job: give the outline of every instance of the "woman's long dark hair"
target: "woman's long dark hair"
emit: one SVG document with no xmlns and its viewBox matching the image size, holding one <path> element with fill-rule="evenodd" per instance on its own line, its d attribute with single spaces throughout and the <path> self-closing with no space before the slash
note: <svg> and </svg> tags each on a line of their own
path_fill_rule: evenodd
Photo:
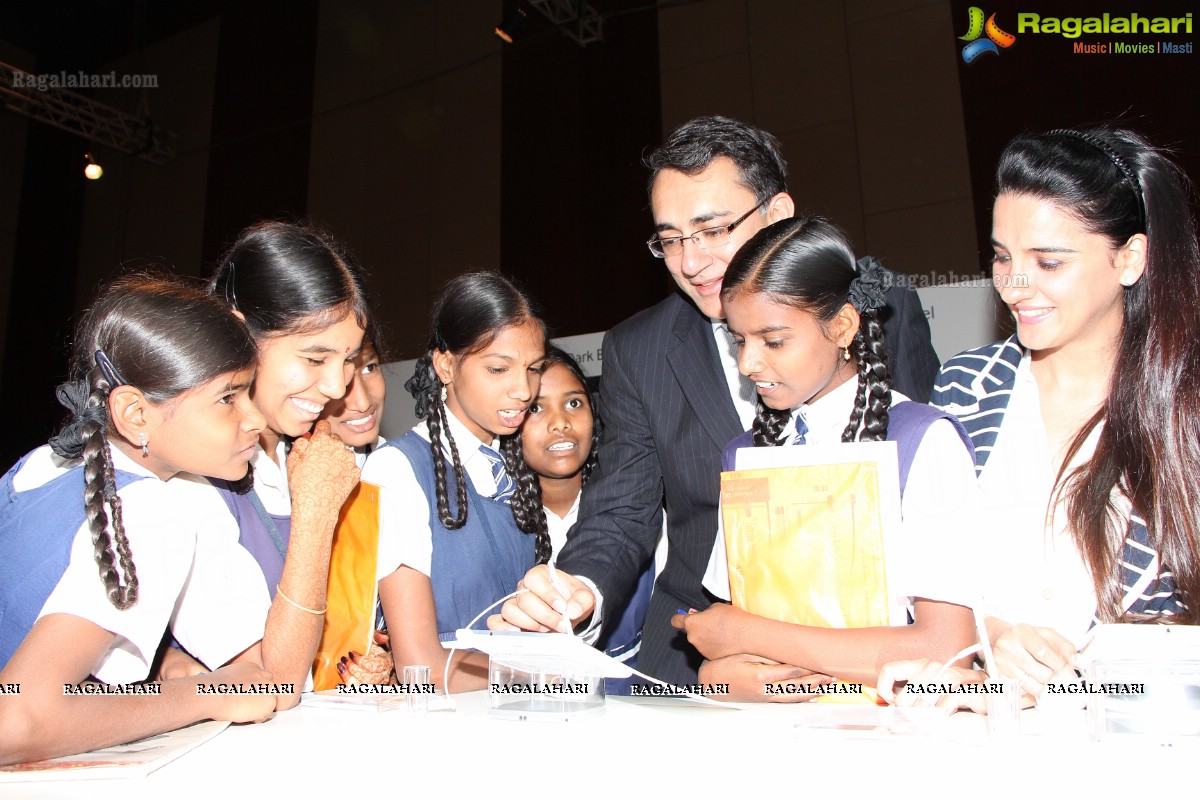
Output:
<svg viewBox="0 0 1200 800">
<path fill-rule="evenodd" d="M 531 469 L 524 460 L 522 434 L 518 433 L 505 439 L 504 445 L 507 465 L 512 465 L 520 454 L 520 465 L 513 474 L 519 488 L 513 498 L 512 507 L 514 516 L 520 530 L 538 535 L 537 564 L 547 563 L 552 554 L 546 517 L 542 501 L 542 493 L 539 475 Z M 564 366 L 579 383 L 587 394 L 587 401 L 593 424 L 588 456 L 582 468 L 582 483 L 585 484 L 597 462 L 598 444 L 601 431 L 601 422 L 583 370 L 571 355 L 557 346 L 549 345 L 546 350 L 543 371 L 556 364 Z"/>
<path fill-rule="evenodd" d="M 725 303 L 742 294 L 764 294 L 776 302 L 812 314 L 823 326 L 829 323 L 852 297 L 851 289 L 860 278 L 851 247 L 840 229 L 820 217 L 794 217 L 778 221 L 760 230 L 734 255 L 724 276 L 722 298 Z M 858 387 L 854 409 L 841 441 L 878 441 L 886 438 L 890 403 L 891 380 L 878 312 L 873 308 L 855 305 L 861 321 L 850 348 L 858 368 Z M 754 446 L 775 446 L 785 441 L 789 409 L 770 409 L 759 399 L 753 426 Z"/>
<path fill-rule="evenodd" d="M 1200 339 L 1197 335 L 1197 310 L 1200 306 L 1200 251 L 1190 206 L 1191 184 L 1184 172 L 1137 133 L 1104 127 L 1084 131 L 1057 131 L 1019 136 L 1008 145 L 997 168 L 996 191 L 1046 200 L 1079 221 L 1091 233 L 1104 236 L 1115 251 L 1137 233 L 1146 233 L 1147 249 L 1142 279 L 1124 290 L 1124 320 L 1106 403 L 1074 437 L 1057 478 L 1054 497 L 1065 496 L 1072 533 L 1088 565 L 1095 585 L 1102 621 L 1122 619 L 1122 557 L 1127 521 L 1118 519 L 1112 489 L 1120 488 L 1147 522 L 1151 542 L 1158 549 L 1164 570 L 1170 568 L 1192 623 L 1200 612 L 1200 536 L 1195 485 L 1200 469 Z M 1067 476 L 1064 471 L 1094 428 L 1104 422 L 1092 459 Z"/>
<path fill-rule="evenodd" d="M 70 381 L 59 388 L 59 398 L 73 413 L 50 443 L 55 452 L 64 457 L 82 457 L 85 483 L 83 498 L 96 561 L 109 600 L 118 610 L 136 605 L 140 586 L 123 523 L 121 498 L 118 494 L 108 440 L 112 428 L 107 399 L 116 385 L 134 386 L 153 404 L 165 403 L 224 374 L 253 367 L 258 352 L 244 324 L 222 304 L 198 287 L 170 277 L 139 274 L 119 278 L 105 288 L 80 320 L 73 342 Z"/>
<path fill-rule="evenodd" d="M 460 358 L 482 351 L 506 328 L 534 321 L 545 333 L 545 326 L 535 312 L 531 300 L 502 275 L 490 272 L 475 272 L 458 276 L 447 283 L 438 294 L 431 311 L 428 351 L 418 360 L 412 377 L 404 385 L 414 398 L 416 416 L 427 421 L 434 465 L 437 508 L 440 522 L 447 530 L 457 530 L 465 524 L 468 510 L 466 480 L 458 449 L 447 423 L 447 411 L 442 400 L 444 386 L 433 365 L 434 352 L 452 353 Z M 511 442 L 517 436 L 510 436 L 502 442 L 506 469 L 517 485 L 510 505 L 520 530 L 537 535 L 536 551 L 539 558 L 549 553 L 549 538 L 530 521 L 524 510 L 530 507 L 530 494 L 536 486 L 536 481 L 531 481 L 518 444 L 515 448 Z M 455 474 L 456 494 L 454 501 L 457 511 L 452 511 L 446 480 L 446 468 L 442 442 L 444 434 Z"/>
</svg>

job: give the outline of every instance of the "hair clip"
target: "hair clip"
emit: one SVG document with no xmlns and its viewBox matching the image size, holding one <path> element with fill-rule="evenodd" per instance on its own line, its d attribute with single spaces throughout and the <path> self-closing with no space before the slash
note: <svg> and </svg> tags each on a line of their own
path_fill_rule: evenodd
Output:
<svg viewBox="0 0 1200 800">
<path fill-rule="evenodd" d="M 224 291 L 227 303 L 236 310 L 238 306 L 237 303 L 236 290 L 234 286 L 235 272 L 235 262 L 231 261 L 227 262 L 228 270 L 228 277 L 225 283 Z"/>
<path fill-rule="evenodd" d="M 100 370 L 105 379 L 109 382 L 110 388 L 122 385 L 130 385 L 112 363 L 103 350 L 99 349 L 95 351 L 94 358 L 96 365 Z"/>
</svg>

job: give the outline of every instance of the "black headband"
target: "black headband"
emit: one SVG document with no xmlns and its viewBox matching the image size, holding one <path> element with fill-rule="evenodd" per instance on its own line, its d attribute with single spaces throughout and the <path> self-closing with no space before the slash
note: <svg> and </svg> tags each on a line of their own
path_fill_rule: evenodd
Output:
<svg viewBox="0 0 1200 800">
<path fill-rule="evenodd" d="M 1123 157 L 1110 145 L 1094 135 L 1070 129 L 1055 129 L 1046 135 L 1069 137 L 1078 139 L 1101 151 L 1120 171 L 1133 191 L 1138 205 L 1141 230 L 1145 231 L 1147 222 L 1145 202 L 1140 182 L 1135 171 Z"/>
</svg>

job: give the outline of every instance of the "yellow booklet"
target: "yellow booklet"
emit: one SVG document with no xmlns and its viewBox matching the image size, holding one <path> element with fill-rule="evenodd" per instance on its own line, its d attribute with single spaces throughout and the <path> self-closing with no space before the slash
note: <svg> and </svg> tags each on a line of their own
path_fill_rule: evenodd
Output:
<svg viewBox="0 0 1200 800">
<path fill-rule="evenodd" d="M 837 628 L 875 627 L 907 623 L 906 609 L 890 597 L 887 576 L 887 543 L 900 523 L 899 478 L 895 443 L 875 442 L 739 450 L 736 470 L 721 474 L 722 517 L 732 604 L 757 615 L 803 625 Z"/>
<path fill-rule="evenodd" d="M 342 506 L 334 536 L 328 582 L 325 624 L 313 667 L 313 691 L 332 689 L 341 683 L 336 669 L 340 659 L 352 650 L 365 654 L 372 643 L 377 595 L 376 569 L 379 531 L 379 487 L 362 481 Z"/>
</svg>

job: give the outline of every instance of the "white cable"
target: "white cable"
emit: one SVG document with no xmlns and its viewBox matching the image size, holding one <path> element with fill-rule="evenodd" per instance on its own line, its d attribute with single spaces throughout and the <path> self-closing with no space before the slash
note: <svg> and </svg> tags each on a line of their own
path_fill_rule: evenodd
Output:
<svg viewBox="0 0 1200 800">
<path fill-rule="evenodd" d="M 938 683 L 942 677 L 951 667 L 957 661 L 970 655 L 980 652 L 982 648 L 980 644 L 976 644 L 967 647 L 959 651 L 948 660 L 942 664 L 939 670 L 935 675 L 932 683 Z"/>
<path fill-rule="evenodd" d="M 464 627 L 470 629 L 481 618 L 495 607 L 506 601 L 530 590 L 526 588 L 521 588 L 505 596 L 487 607 L 477 615 Z M 449 671 L 451 660 L 454 654 L 459 649 L 455 646 L 450 649 L 445 666 L 443 684 L 444 694 L 447 700 L 450 700 L 449 683 Z"/>
</svg>

